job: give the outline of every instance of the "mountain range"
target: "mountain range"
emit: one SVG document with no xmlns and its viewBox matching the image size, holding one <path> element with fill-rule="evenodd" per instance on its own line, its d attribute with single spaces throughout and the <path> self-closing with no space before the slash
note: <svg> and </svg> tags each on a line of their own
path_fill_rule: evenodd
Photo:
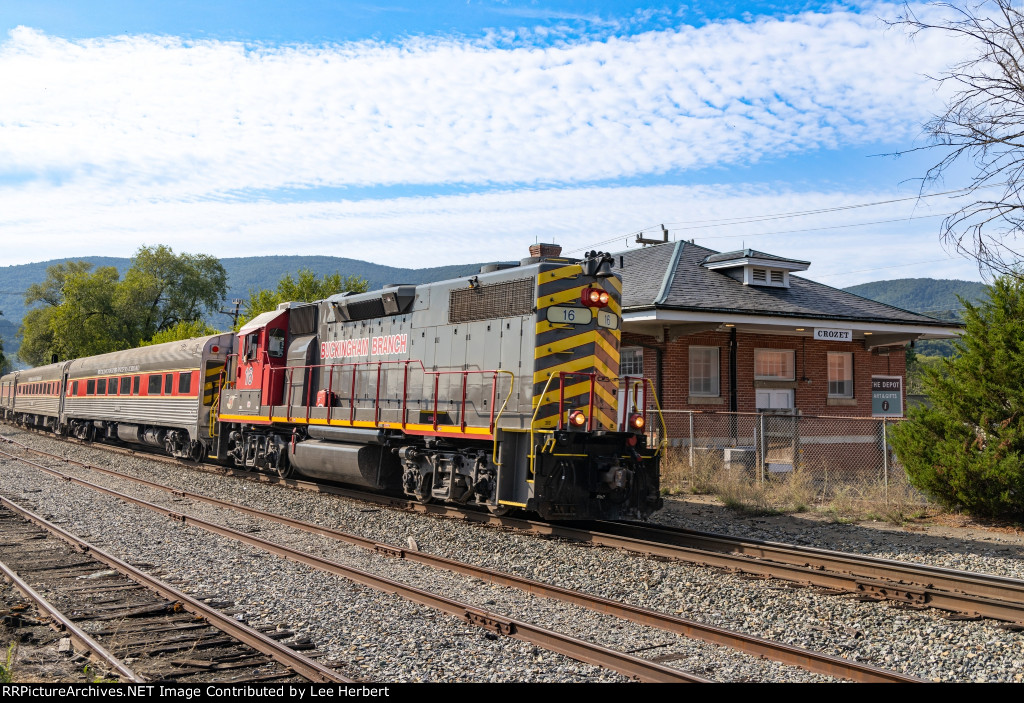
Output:
<svg viewBox="0 0 1024 703">
<path fill-rule="evenodd" d="M 220 260 L 228 275 L 229 290 L 226 299 L 225 310 L 233 299 L 246 299 L 251 291 L 275 287 L 279 279 L 289 273 L 295 275 L 300 268 L 310 269 L 319 276 L 337 273 L 363 277 L 369 282 L 370 291 L 391 283 L 418 284 L 458 277 L 477 272 L 482 264 L 477 263 L 418 269 L 402 269 L 354 259 L 326 256 L 261 256 L 253 257 L 225 258 Z M 972 302 L 984 298 L 985 286 L 979 282 L 924 278 L 913 278 L 870 282 L 846 288 L 848 292 L 911 311 L 946 320 L 957 321 L 962 308 L 957 295 Z M 49 261 L 5 267 L 0 282 L 0 337 L 6 357 L 13 359 L 18 347 L 17 330 L 25 313 L 24 293 L 30 285 L 45 280 L 47 267 L 70 259 L 57 259 Z M 122 273 L 132 265 L 129 258 L 93 257 L 88 260 L 96 267 L 114 266 Z M 923 342 L 918 345 L 920 353 L 946 355 L 952 350 L 948 342 Z M 211 325 L 228 327 L 227 314 L 210 319 Z"/>
</svg>

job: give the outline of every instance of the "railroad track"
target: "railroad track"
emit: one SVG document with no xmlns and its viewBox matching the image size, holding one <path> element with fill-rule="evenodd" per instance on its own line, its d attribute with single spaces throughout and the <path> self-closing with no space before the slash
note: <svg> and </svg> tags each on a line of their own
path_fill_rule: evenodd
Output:
<svg viewBox="0 0 1024 703">
<path fill-rule="evenodd" d="M 380 543 L 357 536 L 198 494 L 168 487 L 108 469 L 71 461 L 93 470 L 192 500 L 199 501 L 354 545 L 388 556 L 468 575 L 494 584 L 513 587 L 536 595 L 561 601 L 687 637 L 768 658 L 817 673 L 855 681 L 878 682 L 910 682 L 918 679 L 868 665 L 797 648 L 654 611 L 449 559 Z M 667 680 L 668 673 L 658 669 L 647 670 L 646 665 L 633 659 L 613 660 L 605 653 L 600 660 L 573 643 L 572 648 L 548 635 L 531 632 L 529 640 L 581 660 L 600 664 L 643 680 Z M 506 635 L 513 635 L 527 630 L 524 624 L 461 605 L 441 601 L 410 589 L 401 589 L 403 595 Z M 368 585 L 376 585 L 366 579 L 365 573 L 354 575 L 352 570 L 338 571 L 338 565 L 274 544 L 244 536 L 235 537 L 285 557 L 339 574 Z M 126 499 L 220 534 L 225 534 L 224 528 L 122 495 Z M 44 470 L 59 475 L 57 471 L 23 460 Z M 70 479 L 83 485 L 92 485 L 80 479 Z M 392 583 L 387 585 L 391 590 L 400 590 Z M 69 460 L 51 455 L 62 462 Z M 671 654 L 664 661 L 672 660 Z"/>
<path fill-rule="evenodd" d="M 467 510 L 439 504 L 423 504 L 410 500 L 299 479 L 281 479 L 265 474 L 213 465 L 189 464 L 198 469 L 268 483 L 279 483 L 295 489 L 348 497 L 380 505 L 445 517 L 455 517 L 479 523 L 649 555 L 764 578 L 769 578 L 872 599 L 893 601 L 911 607 L 934 608 L 969 618 L 985 617 L 1024 627 L 1024 581 L 988 575 L 801 546 L 773 543 L 648 524 L 604 522 L 557 524 Z M 68 440 L 87 446 L 179 465 L 183 462 L 146 451 Z"/>
<path fill-rule="evenodd" d="M 106 677 L 124 682 L 171 681 L 179 683 L 206 682 L 352 682 L 276 640 L 294 633 L 285 632 L 261 633 L 206 604 L 183 593 L 77 537 L 7 499 L 0 497 L 0 569 L 16 588 L 63 631 L 78 652 L 98 661 Z"/>
</svg>

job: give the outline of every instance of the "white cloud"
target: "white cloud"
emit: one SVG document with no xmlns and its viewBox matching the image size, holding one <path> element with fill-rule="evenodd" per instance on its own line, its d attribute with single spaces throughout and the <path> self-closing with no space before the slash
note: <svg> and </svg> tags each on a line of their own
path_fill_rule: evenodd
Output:
<svg viewBox="0 0 1024 703">
<path fill-rule="evenodd" d="M 924 37 L 912 45 L 900 32 L 883 31 L 873 12 L 806 13 L 792 18 L 717 23 L 558 46 L 505 48 L 443 38 L 410 40 L 401 46 L 361 43 L 326 46 L 276 46 L 144 36 L 68 41 L 23 27 L 12 32 L 0 51 L 0 170 L 124 188 L 133 197 L 176 199 L 215 196 L 230 191 L 287 187 L 399 184 L 574 183 L 708 166 L 751 163 L 781 155 L 892 138 L 914 138 L 921 119 L 936 107 L 932 87 L 920 74 L 938 71 L 951 55 L 941 37 Z"/>
<path fill-rule="evenodd" d="M 568 249 L 625 247 L 627 233 L 658 222 L 728 217 L 740 213 L 785 212 L 888 198 L 884 183 L 877 192 L 844 193 L 761 186 L 584 187 L 580 184 L 711 167 L 753 164 L 783 155 L 912 139 L 938 99 L 924 73 L 937 73 L 959 51 L 940 36 L 921 36 L 915 45 L 897 31 L 884 31 L 875 16 L 893 11 L 884 4 L 860 12 L 807 13 L 789 18 L 717 23 L 543 46 L 436 38 L 412 38 L 405 43 L 277 46 L 132 35 L 73 42 L 19 27 L 0 47 L 0 263 L 18 263 L 67 256 L 129 256 L 140 244 L 161 244 L 222 257 L 291 253 L 336 255 L 407 267 L 515 258 L 535 239 L 559 241 Z M 893 259 L 910 263 L 941 258 L 934 219 L 919 224 L 761 236 L 766 227 L 730 226 L 731 239 L 711 239 L 711 230 L 678 231 L 720 250 L 750 246 L 813 261 L 811 272 L 834 286 L 902 275 L 977 277 L 970 265 L 959 260 L 905 272 L 877 271 Z M 428 187 L 433 194 L 458 184 L 463 195 L 279 203 L 282 188 L 398 186 Z M 849 224 L 852 214 L 800 220 L 790 228 Z M 906 210 L 874 211 L 868 219 L 905 216 Z M 507 188 L 502 192 L 471 192 L 483 186 Z"/>
<path fill-rule="evenodd" d="M 709 221 L 768 213 L 791 213 L 888 200 L 892 192 L 849 193 L 770 191 L 762 187 L 729 185 L 583 188 L 551 190 L 526 190 L 481 194 L 317 203 L 223 202 L 110 204 L 93 202 L 91 189 L 35 187 L 14 197 L 0 195 L 0 231 L 19 230 L 21 241 L 46 244 L 5 250 L 6 264 L 70 256 L 130 256 L 140 245 L 164 243 L 175 249 L 224 257 L 275 254 L 318 254 L 368 260 L 387 265 L 416 268 L 477 261 L 506 260 L 525 256 L 529 243 L 553 240 L 575 255 L 592 248 L 615 252 L 636 245 L 631 231 L 665 222 L 674 238 L 688 239 L 720 251 L 750 247 L 813 262 L 808 277 L 839 287 L 876 279 L 925 276 L 976 279 L 978 274 L 966 260 L 946 257 L 937 242 L 937 220 L 924 217 L 948 209 L 948 202 L 903 202 L 851 211 L 846 210 L 746 224 L 708 227 Z M 919 220 L 852 227 L 848 225 L 911 217 Z"/>
</svg>

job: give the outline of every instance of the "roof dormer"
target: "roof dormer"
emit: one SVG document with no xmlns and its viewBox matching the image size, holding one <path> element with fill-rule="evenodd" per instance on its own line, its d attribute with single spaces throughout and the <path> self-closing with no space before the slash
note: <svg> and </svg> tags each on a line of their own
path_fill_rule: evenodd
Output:
<svg viewBox="0 0 1024 703">
<path fill-rule="evenodd" d="M 749 249 L 715 254 L 707 257 L 701 264 L 705 268 L 718 271 L 746 285 L 788 288 L 790 284 L 789 277 L 791 271 L 803 271 L 809 268 L 810 262 L 789 259 Z"/>
</svg>

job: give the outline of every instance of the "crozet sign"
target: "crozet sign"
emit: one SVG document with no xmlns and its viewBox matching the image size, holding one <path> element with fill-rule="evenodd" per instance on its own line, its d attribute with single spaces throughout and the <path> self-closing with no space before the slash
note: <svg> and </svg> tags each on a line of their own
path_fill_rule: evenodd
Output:
<svg viewBox="0 0 1024 703">
<path fill-rule="evenodd" d="M 852 335 L 852 330 L 848 329 L 814 328 L 814 340 L 851 342 L 853 340 Z"/>
</svg>

